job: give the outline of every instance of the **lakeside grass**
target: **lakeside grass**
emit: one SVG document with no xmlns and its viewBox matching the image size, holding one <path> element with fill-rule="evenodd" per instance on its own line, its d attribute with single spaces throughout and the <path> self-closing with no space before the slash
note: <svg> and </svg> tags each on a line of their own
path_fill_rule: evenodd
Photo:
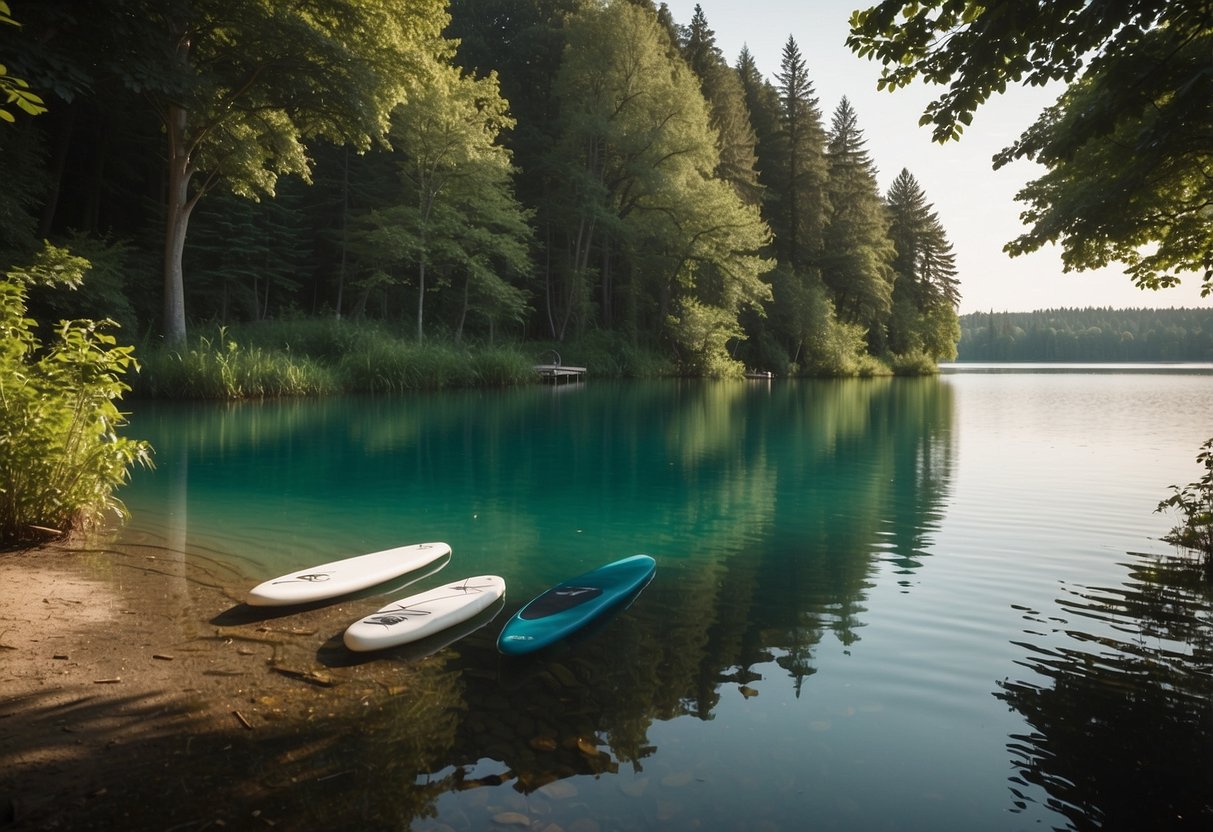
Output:
<svg viewBox="0 0 1213 832">
<path fill-rule="evenodd" d="M 331 395 L 345 393 L 390 393 L 467 387 L 508 386 L 537 381 L 533 367 L 542 351 L 515 345 L 465 345 L 438 341 L 419 343 L 395 336 L 382 325 L 331 320 L 298 320 L 206 329 L 178 347 L 146 344 L 139 351 L 143 370 L 132 381 L 132 397 L 186 399 L 237 399 Z"/>
<path fill-rule="evenodd" d="M 148 398 L 225 400 L 332 395 L 347 393 L 393 393 L 475 387 L 501 387 L 537 383 L 534 364 L 559 362 L 565 365 L 587 367 L 594 378 L 673 378 L 685 374 L 673 359 L 616 333 L 595 331 L 569 342 L 536 342 L 497 344 L 460 343 L 435 339 L 421 343 L 397 334 L 382 322 L 300 319 L 221 327 L 202 327 L 181 347 L 145 342 L 138 351 L 142 372 L 130 378 L 133 398 Z M 831 376 L 928 375 L 938 371 L 932 360 L 922 355 L 899 357 L 891 366 L 871 357 L 834 366 L 811 368 L 810 375 Z"/>
</svg>

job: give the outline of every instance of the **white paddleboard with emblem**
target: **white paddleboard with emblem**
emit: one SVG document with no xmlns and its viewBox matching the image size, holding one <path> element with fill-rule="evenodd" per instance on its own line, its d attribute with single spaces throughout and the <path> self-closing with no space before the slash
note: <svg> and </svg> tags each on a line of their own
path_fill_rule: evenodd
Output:
<svg viewBox="0 0 1213 832">
<path fill-rule="evenodd" d="M 433 542 L 404 546 L 313 566 L 271 579 L 256 586 L 247 594 L 247 604 L 254 606 L 283 606 L 321 601 L 360 591 L 405 575 L 450 555 L 451 549 L 446 543 Z"/>
<path fill-rule="evenodd" d="M 474 617 L 505 595 L 505 580 L 492 574 L 464 579 L 421 593 L 403 598 L 354 623 L 344 633 L 344 643 L 351 650 L 361 652 L 383 649 L 420 640 Z"/>
</svg>

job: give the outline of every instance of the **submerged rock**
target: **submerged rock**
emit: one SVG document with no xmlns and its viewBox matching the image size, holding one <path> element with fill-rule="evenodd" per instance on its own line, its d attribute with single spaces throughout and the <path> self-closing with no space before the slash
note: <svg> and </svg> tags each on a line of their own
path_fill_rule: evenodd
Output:
<svg viewBox="0 0 1213 832">
<path fill-rule="evenodd" d="M 530 817 L 522 813 L 513 811 L 506 811 L 498 813 L 493 816 L 493 821 L 501 825 L 529 827 L 531 823 Z"/>
</svg>

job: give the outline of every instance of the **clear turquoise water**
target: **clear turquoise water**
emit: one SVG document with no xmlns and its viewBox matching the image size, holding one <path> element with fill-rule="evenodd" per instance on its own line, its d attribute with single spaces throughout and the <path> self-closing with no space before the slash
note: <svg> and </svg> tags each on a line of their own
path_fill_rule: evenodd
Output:
<svg viewBox="0 0 1213 832">
<path fill-rule="evenodd" d="M 1210 595 L 1156 568 L 1172 518 L 1152 511 L 1170 485 L 1196 478 L 1195 452 L 1213 430 L 1213 374 L 1138 370 L 1131 372 L 951 372 L 933 379 L 723 383 L 591 383 L 570 387 L 241 405 L 137 404 L 131 431 L 157 447 L 157 470 L 138 473 L 123 495 L 135 518 L 128 535 L 163 537 L 171 549 L 226 562 L 251 582 L 334 557 L 431 539 L 452 544 L 452 563 L 429 583 L 492 571 L 508 581 L 506 609 L 495 623 L 442 653 L 443 716 L 444 731 L 417 731 L 391 751 L 395 789 L 357 791 L 364 818 L 392 816 L 381 828 L 489 829 L 521 816 L 538 829 L 989 829 L 1206 824 L 1213 815 L 1213 695 Z M 527 663 L 502 662 L 491 645 L 504 617 L 547 586 L 613 559 L 642 552 L 657 558 L 657 577 L 633 604 L 590 636 Z M 549 755 L 535 750 L 536 737 L 579 738 L 583 746 Z M 370 738 L 347 754 L 385 754 Z"/>
</svg>

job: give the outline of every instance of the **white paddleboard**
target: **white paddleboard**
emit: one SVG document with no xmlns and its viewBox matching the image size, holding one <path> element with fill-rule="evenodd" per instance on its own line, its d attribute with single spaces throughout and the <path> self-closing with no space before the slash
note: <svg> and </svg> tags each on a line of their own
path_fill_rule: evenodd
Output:
<svg viewBox="0 0 1213 832">
<path fill-rule="evenodd" d="M 337 597 L 369 588 L 422 568 L 439 559 L 450 555 L 452 549 L 444 542 L 431 542 L 400 547 L 317 565 L 268 580 L 251 589 L 246 600 L 251 606 L 282 606 L 308 603 Z"/>
<path fill-rule="evenodd" d="M 354 623 L 344 633 L 344 643 L 351 650 L 361 652 L 383 649 L 419 640 L 473 617 L 504 596 L 506 582 L 499 576 L 488 575 L 468 578 L 401 599 Z"/>
</svg>

